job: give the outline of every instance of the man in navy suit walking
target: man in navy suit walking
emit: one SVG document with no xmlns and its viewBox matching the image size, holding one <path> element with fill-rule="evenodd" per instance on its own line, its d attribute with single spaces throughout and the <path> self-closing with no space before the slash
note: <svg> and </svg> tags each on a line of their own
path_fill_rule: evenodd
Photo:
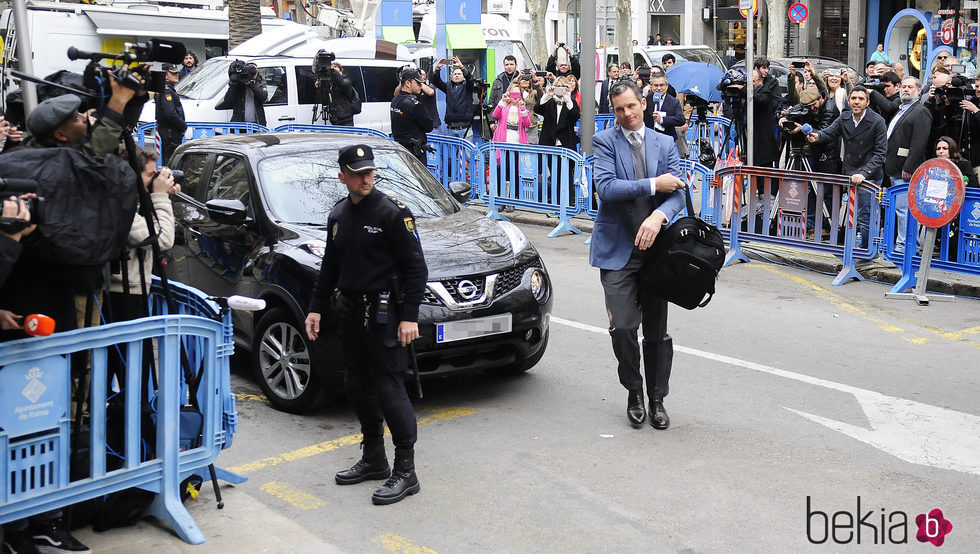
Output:
<svg viewBox="0 0 980 554">
<path fill-rule="evenodd" d="M 661 229 L 680 212 L 684 204 L 679 156 L 673 139 L 646 127 L 643 122 L 647 104 L 635 82 L 618 81 L 610 88 L 609 99 L 617 125 L 594 135 L 594 184 L 600 200 L 590 250 L 590 264 L 600 269 L 614 354 L 617 358 L 620 382 L 628 391 L 627 418 L 634 427 L 641 427 L 647 416 L 643 395 L 643 378 L 640 372 L 640 346 L 638 342 L 638 327 L 643 324 L 643 358 L 650 408 L 650 424 L 657 429 L 667 429 L 669 419 L 662 402 L 667 393 L 673 353 L 672 341 L 666 330 L 667 303 L 641 291 L 640 274 L 645 252 L 653 243 Z"/>
</svg>

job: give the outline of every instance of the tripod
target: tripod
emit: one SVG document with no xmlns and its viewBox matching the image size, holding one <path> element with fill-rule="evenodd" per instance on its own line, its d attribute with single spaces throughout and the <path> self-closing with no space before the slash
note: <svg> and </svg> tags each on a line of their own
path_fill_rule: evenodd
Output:
<svg viewBox="0 0 980 554">
<path fill-rule="evenodd" d="M 688 154 L 687 158 L 701 163 L 712 168 L 717 154 L 712 149 L 711 153 L 711 159 L 706 159 L 705 154 L 701 150 L 702 144 L 711 147 L 713 135 L 711 125 L 707 120 L 707 103 L 702 101 L 690 102 L 696 110 L 696 132 L 690 141 L 687 142 L 688 146 Z M 694 112 L 692 113 L 692 120 L 695 116 Z M 712 163 L 703 163 L 708 160 Z"/>
<path fill-rule="evenodd" d="M 329 124 L 329 107 L 331 103 L 331 83 L 329 79 L 316 79 L 316 89 L 318 104 L 314 105 L 311 124 L 315 124 L 320 118 L 325 126 Z"/>
<path fill-rule="evenodd" d="M 746 111 L 745 103 L 744 99 L 737 97 L 730 97 L 726 95 L 724 100 L 732 112 L 731 122 L 726 130 L 726 139 L 731 138 L 733 127 L 735 134 L 736 146 L 739 158 L 743 163 L 747 162 Z"/>
</svg>

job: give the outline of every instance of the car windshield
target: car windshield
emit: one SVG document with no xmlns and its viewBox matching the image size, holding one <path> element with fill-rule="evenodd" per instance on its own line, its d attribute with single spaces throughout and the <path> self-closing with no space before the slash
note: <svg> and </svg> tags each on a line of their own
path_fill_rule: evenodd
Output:
<svg viewBox="0 0 980 554">
<path fill-rule="evenodd" d="M 304 152 L 294 152 L 265 159 L 258 164 L 258 175 L 264 198 L 273 217 L 281 222 L 326 225 L 329 213 L 334 205 L 348 194 L 346 187 L 339 179 L 338 151 L 341 146 L 324 145 L 320 150 Z M 446 191 L 417 160 L 405 151 L 393 148 L 374 148 L 376 170 L 375 177 L 376 188 L 397 199 L 408 207 L 415 217 L 435 217 L 457 212 L 459 207 Z"/>
<path fill-rule="evenodd" d="M 669 53 L 674 55 L 677 63 L 684 61 L 690 61 L 706 63 L 714 65 L 723 71 L 728 69 L 720 64 L 716 55 L 712 50 L 705 48 L 681 48 L 671 49 L 657 48 L 657 49 L 647 49 L 648 56 L 657 63 L 661 60 L 664 54 Z"/>
<path fill-rule="evenodd" d="M 228 82 L 228 68 L 233 60 L 212 58 L 206 61 L 193 73 L 178 83 L 175 88 L 179 96 L 194 100 L 205 100 L 214 97 Z"/>
</svg>

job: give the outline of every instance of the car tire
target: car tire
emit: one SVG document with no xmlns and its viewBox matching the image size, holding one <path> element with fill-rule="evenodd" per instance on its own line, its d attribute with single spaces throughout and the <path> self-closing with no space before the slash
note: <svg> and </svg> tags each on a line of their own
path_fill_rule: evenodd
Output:
<svg viewBox="0 0 980 554">
<path fill-rule="evenodd" d="M 321 404 L 326 398 L 325 391 L 313 372 L 310 343 L 302 325 L 297 326 L 291 313 L 280 307 L 270 310 L 261 317 L 255 332 L 255 342 L 252 349 L 252 362 L 255 378 L 272 406 L 280 411 L 297 414 L 311 410 Z"/>
<path fill-rule="evenodd" d="M 539 362 L 546 352 L 550 336 L 550 327 L 545 333 L 542 345 L 536 353 L 526 360 L 521 361 L 489 370 L 495 374 L 505 376 L 514 376 L 528 371 Z"/>
</svg>

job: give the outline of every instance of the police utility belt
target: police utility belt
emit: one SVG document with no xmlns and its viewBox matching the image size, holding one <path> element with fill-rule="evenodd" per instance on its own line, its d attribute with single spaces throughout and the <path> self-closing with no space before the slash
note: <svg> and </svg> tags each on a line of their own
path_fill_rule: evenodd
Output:
<svg viewBox="0 0 980 554">
<path fill-rule="evenodd" d="M 335 294 L 335 308 L 340 315 L 362 320 L 366 329 L 372 321 L 383 325 L 388 323 L 392 306 L 389 291 L 363 293 L 339 292 Z"/>
</svg>

